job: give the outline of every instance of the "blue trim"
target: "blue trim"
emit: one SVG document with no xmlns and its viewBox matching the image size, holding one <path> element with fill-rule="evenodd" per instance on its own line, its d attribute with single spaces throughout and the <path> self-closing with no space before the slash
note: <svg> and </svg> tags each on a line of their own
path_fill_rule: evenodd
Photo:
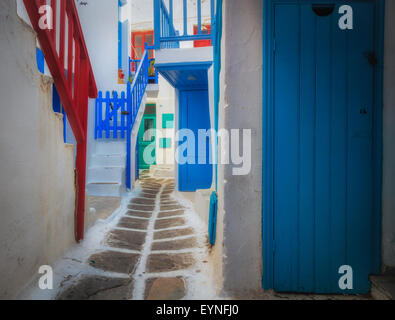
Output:
<svg viewBox="0 0 395 320">
<path fill-rule="evenodd" d="M 44 74 L 45 70 L 45 61 L 43 53 L 38 47 L 36 51 L 37 66 L 40 73 Z"/>
<path fill-rule="evenodd" d="M 189 70 L 204 69 L 208 70 L 211 66 L 213 62 L 211 61 L 196 61 L 194 62 L 189 62 L 169 63 L 165 63 L 155 64 L 155 68 L 156 68 L 164 70 L 172 70 L 176 69 L 183 70 Z"/>
<path fill-rule="evenodd" d="M 273 126 L 274 120 L 272 88 L 273 68 L 273 31 L 272 26 L 274 10 L 272 5 L 277 2 L 290 2 L 289 0 L 270 0 L 264 1 L 263 14 L 263 130 L 262 185 L 262 236 L 263 268 L 262 285 L 265 290 L 273 289 L 274 285 L 274 261 L 273 257 L 274 243 L 274 237 L 273 230 L 274 226 L 273 187 L 273 180 L 274 168 L 273 164 L 274 148 L 274 130 Z M 383 76 L 384 46 L 384 27 L 385 5 L 384 0 L 376 0 L 376 17 L 375 34 L 378 35 L 376 42 L 377 57 L 381 62 L 377 68 L 375 83 L 377 89 L 375 93 L 376 115 L 374 119 L 374 165 L 376 169 L 374 180 L 374 196 L 375 204 L 373 221 L 373 234 L 374 244 L 372 247 L 374 260 L 372 264 L 375 273 L 381 273 L 381 225 L 382 219 L 381 206 L 382 184 L 382 136 Z M 327 0 L 295 0 L 291 2 L 328 3 L 338 2 L 340 0 L 325 1 Z"/>
<path fill-rule="evenodd" d="M 209 221 L 208 226 L 209 224 L 209 232 L 208 230 L 209 237 L 209 241 L 210 245 L 215 245 L 216 239 L 216 232 L 217 220 L 218 202 L 217 193 L 213 191 L 210 197 Z"/>
<path fill-rule="evenodd" d="M 202 7 L 201 0 L 197 0 L 196 10 L 197 8 L 197 16 L 198 34 L 194 35 L 188 35 L 188 0 L 182 0 L 183 24 L 182 36 L 179 31 L 175 30 L 173 18 L 173 5 L 172 0 L 169 0 L 169 10 L 163 0 L 154 0 L 154 19 L 155 41 L 155 49 L 168 48 L 178 48 L 180 41 L 208 40 L 212 39 L 215 28 L 211 28 L 211 34 L 202 34 L 201 30 L 202 20 Z M 212 25 L 215 25 L 215 16 L 214 0 L 210 0 L 210 7 Z"/>
<path fill-rule="evenodd" d="M 191 71 L 202 70 L 207 71 L 211 67 L 212 63 L 211 61 L 198 61 L 196 62 L 191 62 L 171 63 L 155 64 L 155 67 L 164 78 L 175 88 L 182 90 L 207 90 L 207 83 L 203 84 L 204 83 L 193 83 L 182 85 L 177 84 L 174 79 L 169 76 L 166 71 L 171 71 L 175 70 L 182 71 Z"/>
<path fill-rule="evenodd" d="M 222 29 L 222 18 L 223 4 L 223 0 L 217 0 L 217 9 L 215 23 L 213 32 L 215 37 L 213 42 L 214 58 L 214 113 L 215 131 L 218 132 L 219 124 L 219 113 L 220 91 L 220 83 L 221 61 L 221 51 Z M 218 190 L 218 136 L 215 145 L 215 164 L 215 190 Z"/>
<path fill-rule="evenodd" d="M 119 20 L 118 22 L 118 68 L 119 70 L 122 69 L 122 24 Z"/>
</svg>

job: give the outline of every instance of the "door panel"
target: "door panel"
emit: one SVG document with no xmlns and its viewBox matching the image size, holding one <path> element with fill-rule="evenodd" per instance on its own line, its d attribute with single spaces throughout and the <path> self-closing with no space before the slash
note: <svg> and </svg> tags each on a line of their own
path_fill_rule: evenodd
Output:
<svg viewBox="0 0 395 320">
<path fill-rule="evenodd" d="M 312 9 L 312 5 L 305 2 L 301 4 L 288 3 L 275 5 L 274 17 L 275 41 L 274 72 L 274 142 L 275 146 L 274 195 L 274 287 L 278 291 L 329 293 L 363 293 L 369 291 L 368 275 L 371 271 L 372 240 L 372 178 L 373 174 L 372 153 L 372 139 L 374 103 L 374 68 L 367 60 L 366 53 L 374 51 L 374 4 L 370 2 L 352 2 L 354 17 L 354 30 L 342 31 L 338 26 L 338 4 L 330 16 L 317 16 Z M 345 292 L 338 287 L 339 271 L 341 265 L 350 265 L 354 272 L 354 290 Z"/>
<path fill-rule="evenodd" d="M 198 138 L 198 131 L 201 129 L 207 130 L 211 129 L 210 122 L 209 106 L 208 91 L 181 91 L 179 108 L 180 122 L 179 129 L 190 129 L 194 134 L 195 138 L 194 142 L 195 146 L 195 155 L 194 164 L 179 164 L 178 168 L 179 182 L 179 187 L 180 191 L 195 191 L 199 189 L 207 189 L 211 187 L 212 181 L 212 166 L 209 160 L 209 147 L 210 141 L 206 141 L 206 156 L 199 155 Z M 206 164 L 198 164 L 202 162 Z M 184 142 L 179 142 L 180 144 Z"/>
</svg>

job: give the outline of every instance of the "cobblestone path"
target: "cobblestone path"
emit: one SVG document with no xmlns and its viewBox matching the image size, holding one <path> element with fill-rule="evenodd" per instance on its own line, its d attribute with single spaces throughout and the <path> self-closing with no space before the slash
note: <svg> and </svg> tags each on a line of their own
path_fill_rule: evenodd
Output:
<svg viewBox="0 0 395 320">
<path fill-rule="evenodd" d="M 186 213 L 186 207 L 173 197 L 174 189 L 174 180 L 168 179 L 155 179 L 147 176 L 141 180 L 139 195 L 131 199 L 127 209 L 122 215 L 116 225 L 107 234 L 102 244 L 105 249 L 91 255 L 86 263 L 93 272 L 85 272 L 58 294 L 57 299 L 149 299 L 156 300 L 160 299 L 173 300 L 185 298 L 188 292 L 189 286 L 193 286 L 191 279 L 201 272 L 201 266 L 206 250 L 206 240 L 203 233 L 197 233 L 190 218 Z M 199 285 L 205 285 L 203 280 Z"/>
</svg>

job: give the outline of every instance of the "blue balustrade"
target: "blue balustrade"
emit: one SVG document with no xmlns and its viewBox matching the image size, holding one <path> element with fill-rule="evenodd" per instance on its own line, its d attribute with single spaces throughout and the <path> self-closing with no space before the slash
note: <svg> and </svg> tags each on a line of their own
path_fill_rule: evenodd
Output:
<svg viewBox="0 0 395 320">
<path fill-rule="evenodd" d="M 148 58 L 148 48 L 146 45 L 145 50 L 142 58 L 137 66 L 137 69 L 134 75 L 132 84 L 129 80 L 126 86 L 126 92 L 117 93 L 115 91 L 111 93 L 108 91 L 104 93 L 99 91 L 95 106 L 96 110 L 95 121 L 95 139 L 126 139 L 127 141 L 126 185 L 130 190 L 131 184 L 131 133 L 144 97 L 147 86 L 149 82 L 149 73 L 150 61 Z"/>
<path fill-rule="evenodd" d="M 173 0 L 169 0 L 169 9 L 163 0 L 154 0 L 154 27 L 155 49 L 174 48 L 179 48 L 180 41 L 213 40 L 213 36 L 215 33 L 215 0 L 210 0 L 211 29 L 211 33 L 207 34 L 202 32 L 202 0 L 197 0 L 197 10 L 196 14 L 197 20 L 197 34 L 188 34 L 188 0 L 177 0 L 179 1 L 183 1 L 183 31 L 182 35 L 175 28 L 174 23 Z"/>
</svg>

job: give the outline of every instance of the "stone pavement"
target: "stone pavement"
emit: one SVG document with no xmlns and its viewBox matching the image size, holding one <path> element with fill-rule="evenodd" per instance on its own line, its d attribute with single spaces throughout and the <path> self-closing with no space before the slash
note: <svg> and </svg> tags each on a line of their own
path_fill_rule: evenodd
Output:
<svg viewBox="0 0 395 320">
<path fill-rule="evenodd" d="M 185 213 L 186 208 L 173 197 L 174 187 L 174 180 L 163 178 L 158 180 L 147 175 L 143 175 L 141 183 L 141 191 L 138 197 L 131 199 L 127 209 L 114 227 L 106 235 L 103 248 L 108 248 L 91 255 L 86 263 L 100 273 L 86 273 L 80 276 L 55 297 L 62 300 L 79 299 L 162 299 L 170 300 L 181 299 L 186 296 L 190 280 L 190 276 L 201 271 L 197 265 L 197 253 L 205 251 L 205 241 L 201 234 L 197 234 L 195 229 Z"/>
</svg>

